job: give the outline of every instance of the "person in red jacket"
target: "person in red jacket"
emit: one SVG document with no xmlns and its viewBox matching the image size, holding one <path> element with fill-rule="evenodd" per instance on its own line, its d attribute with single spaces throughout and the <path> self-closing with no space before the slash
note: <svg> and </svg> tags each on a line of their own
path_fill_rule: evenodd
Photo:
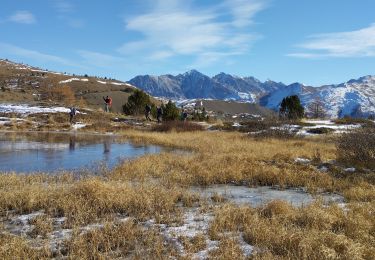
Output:
<svg viewBox="0 0 375 260">
<path fill-rule="evenodd" d="M 112 98 L 108 96 L 104 97 L 103 96 L 103 100 L 105 101 L 105 112 L 109 112 L 110 110 L 110 108 L 112 104 Z"/>
</svg>

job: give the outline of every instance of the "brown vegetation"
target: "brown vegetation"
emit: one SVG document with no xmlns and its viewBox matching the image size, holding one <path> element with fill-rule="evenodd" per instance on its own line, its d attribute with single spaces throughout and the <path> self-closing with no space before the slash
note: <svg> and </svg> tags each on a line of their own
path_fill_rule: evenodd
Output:
<svg viewBox="0 0 375 260">
<path fill-rule="evenodd" d="M 137 142 L 158 144 L 187 150 L 181 153 L 176 152 L 145 156 L 121 165 L 100 177 L 75 178 L 70 173 L 57 176 L 39 175 L 23 176 L 10 174 L 0 176 L 0 217 L 6 218 L 12 215 L 41 211 L 45 214 L 33 220 L 34 229 L 28 236 L 46 237 L 51 232 L 50 219 L 57 217 L 66 217 L 64 227 L 75 230 L 71 238 L 64 240 L 64 249 L 55 255 L 46 247 L 33 247 L 27 239 L 7 235 L 4 231 L 0 236 L 0 258 L 43 258 L 64 256 L 87 259 L 124 257 L 133 258 L 158 258 L 181 257 L 172 244 L 167 241 L 155 227 L 145 231 L 143 222 L 150 220 L 168 225 L 179 223 L 187 207 L 204 205 L 205 201 L 196 194 L 189 192 L 190 186 L 229 183 L 251 186 L 256 185 L 270 185 L 282 187 L 307 187 L 310 192 L 330 191 L 342 193 L 348 202 L 345 210 L 334 204 L 327 206 L 318 202 L 298 209 L 282 201 L 275 201 L 258 208 L 236 206 L 224 204 L 222 199 L 215 195 L 213 200 L 219 205 L 209 229 L 210 239 L 219 241 L 218 248 L 209 252 L 209 257 L 227 259 L 244 257 L 238 240 L 240 236 L 248 243 L 256 248 L 254 258 L 311 259 L 343 258 L 350 259 L 370 259 L 374 254 L 374 204 L 375 198 L 374 173 L 347 174 L 339 167 L 334 167 L 325 173 L 320 172 L 315 165 L 296 164 L 294 160 L 298 157 L 307 158 L 318 164 L 337 158 L 335 143 L 326 139 L 257 139 L 232 132 L 173 132 L 164 133 L 127 130 L 121 133 L 125 137 Z M 193 237 L 179 237 L 188 257 L 207 246 L 204 234 Z M 102 223 L 102 227 L 84 232 L 80 231 L 83 225 Z M 118 222 L 118 216 L 129 218 L 126 222 Z"/>
<path fill-rule="evenodd" d="M 203 131 L 204 127 L 203 126 L 196 123 L 191 122 L 187 121 L 167 121 L 160 124 L 156 124 L 152 126 L 152 131 L 161 132 L 169 132 L 173 131 L 178 132 L 186 132 L 199 131 Z"/>
<path fill-rule="evenodd" d="M 337 141 L 337 156 L 338 160 L 350 166 L 367 167 L 365 168 L 375 169 L 375 127 L 366 127 L 348 133 L 344 133 Z"/>
</svg>

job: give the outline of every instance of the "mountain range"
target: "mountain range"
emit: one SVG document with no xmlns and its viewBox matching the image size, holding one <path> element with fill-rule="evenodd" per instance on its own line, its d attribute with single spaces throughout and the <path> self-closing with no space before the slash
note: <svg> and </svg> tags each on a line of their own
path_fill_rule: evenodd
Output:
<svg viewBox="0 0 375 260">
<path fill-rule="evenodd" d="M 185 99 L 206 99 L 233 100 L 241 102 L 246 102 L 257 103 L 270 109 L 277 110 L 283 98 L 292 95 L 298 95 L 302 103 L 306 108 L 313 102 L 320 101 L 329 117 L 341 117 L 345 116 L 366 117 L 371 115 L 375 115 L 375 76 L 367 76 L 350 80 L 344 83 L 338 84 L 326 85 L 318 87 L 307 86 L 300 83 L 295 83 L 288 85 L 270 80 L 263 82 L 253 77 L 241 77 L 223 73 L 210 77 L 195 70 L 192 70 L 176 76 L 170 75 L 153 76 L 149 75 L 137 76 L 127 82 L 154 96 L 169 98 L 174 100 Z"/>
</svg>

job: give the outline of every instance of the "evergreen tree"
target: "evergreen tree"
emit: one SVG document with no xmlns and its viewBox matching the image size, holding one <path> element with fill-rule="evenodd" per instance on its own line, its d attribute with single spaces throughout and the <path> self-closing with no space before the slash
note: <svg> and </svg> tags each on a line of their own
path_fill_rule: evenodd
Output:
<svg viewBox="0 0 375 260">
<path fill-rule="evenodd" d="M 169 101 L 165 106 L 166 107 L 161 109 L 163 109 L 163 119 L 167 121 L 172 121 L 178 119 L 180 115 L 180 111 L 179 110 L 174 103 L 170 100 Z"/>
<path fill-rule="evenodd" d="M 284 98 L 281 103 L 279 112 L 280 116 L 281 117 L 291 119 L 299 119 L 303 117 L 304 115 L 304 108 L 301 104 L 299 97 L 297 95 L 293 95 Z"/>
<path fill-rule="evenodd" d="M 123 107 L 123 112 L 128 115 L 139 115 L 144 114 L 146 104 L 151 104 L 150 96 L 141 90 L 135 90 L 133 94 L 129 96 L 128 101 Z"/>
</svg>

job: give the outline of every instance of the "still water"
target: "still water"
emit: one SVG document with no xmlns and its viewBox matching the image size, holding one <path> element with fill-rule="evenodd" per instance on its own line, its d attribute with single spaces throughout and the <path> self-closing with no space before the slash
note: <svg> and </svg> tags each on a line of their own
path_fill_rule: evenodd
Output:
<svg viewBox="0 0 375 260">
<path fill-rule="evenodd" d="M 33 133 L 22 134 L 18 133 L 0 133 L 0 172 L 15 172 L 20 173 L 43 172 L 53 172 L 67 170 L 96 169 L 103 164 L 111 168 L 121 161 L 135 158 L 147 154 L 157 153 L 169 149 L 151 145 L 142 145 L 129 142 L 121 142 L 114 136 L 79 134 Z"/>
</svg>

